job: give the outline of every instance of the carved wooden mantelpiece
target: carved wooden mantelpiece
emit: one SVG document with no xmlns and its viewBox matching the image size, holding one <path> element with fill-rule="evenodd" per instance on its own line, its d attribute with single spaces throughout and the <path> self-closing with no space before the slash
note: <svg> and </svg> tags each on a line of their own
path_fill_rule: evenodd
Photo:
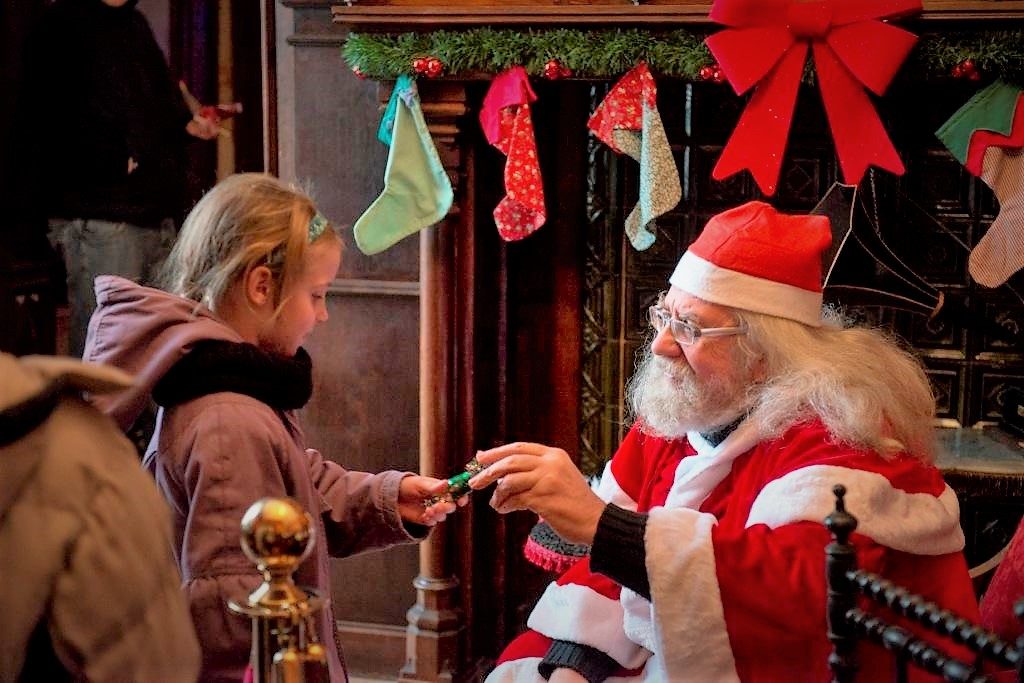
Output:
<svg viewBox="0 0 1024 683">
<path fill-rule="evenodd" d="M 332 5 L 333 21 L 355 30 L 401 32 L 442 28 L 466 28 L 478 26 L 566 26 L 589 27 L 661 26 L 700 25 L 714 26 L 707 17 L 711 3 L 676 3 L 654 2 L 639 4 L 619 2 L 604 2 L 584 4 L 497 3 L 493 4 L 455 3 L 444 5 L 424 4 L 415 0 L 406 0 L 399 2 L 355 2 L 351 5 Z M 1019 17 L 1024 10 L 1024 2 L 1017 0 L 980 0 L 972 2 L 959 2 L 952 0 L 924 0 L 922 12 L 914 16 L 913 22 L 990 21 Z M 298 7 L 323 6 L 313 0 L 293 0 L 284 4 Z"/>
<path fill-rule="evenodd" d="M 443 164 L 452 179 L 457 198 L 447 218 L 419 234 L 419 322 L 420 470 L 442 478 L 457 472 L 473 449 L 490 445 L 480 436 L 509 435 L 504 421 L 514 422 L 499 409 L 516 389 L 513 374 L 524 369 L 502 367 L 521 331 L 508 308 L 509 273 L 515 273 L 515 259 L 529 244 L 517 251 L 495 246 L 474 225 L 485 222 L 493 204 L 478 198 L 501 179 L 486 174 L 488 150 L 477 129 L 476 110 L 487 74 L 462 74 L 418 81 L 423 111 Z M 469 633 L 506 635 L 508 615 L 500 609 L 483 609 L 482 604 L 510 600 L 502 590 L 524 581 L 500 553 L 510 547 L 503 520 L 484 519 L 471 506 L 421 544 L 416 604 L 408 612 L 407 649 L 402 681 L 476 680 L 481 663 Z M 413 0 L 390 2 L 355 0 L 351 6 L 323 0 L 282 0 L 302 18 L 296 33 L 287 37 L 287 44 L 309 48 L 341 46 L 348 31 L 397 33 L 481 27 L 667 28 L 692 27 L 710 32 L 718 28 L 707 17 L 711 2 L 633 4 L 627 0 L 583 4 L 470 2 L 443 4 Z M 1024 17 L 1024 0 L 958 2 L 925 0 L 922 13 L 899 23 L 916 32 L 1001 27 L 1002 20 Z M 577 308 L 565 307 L 566 329 L 575 330 L 584 317 Z M 564 93 L 589 85 L 567 80 L 563 85 L 543 84 Z M 381 83 L 379 100 L 386 103 L 391 84 Z M 560 341 L 564 347 L 579 341 L 563 333 Z M 548 239 L 556 226 L 548 226 L 537 239 Z M 580 171 L 561 174 L 574 183 Z M 583 299 L 562 294 L 561 303 Z M 488 287 L 503 290 L 492 297 L 486 295 Z M 563 203 L 571 193 L 555 192 Z M 478 558 L 493 550 L 496 557 Z M 567 397 L 581 392 L 565 391 Z"/>
<path fill-rule="evenodd" d="M 420 473 L 446 479 L 456 467 L 452 454 L 466 451 L 467 447 L 454 425 L 456 415 L 465 412 L 459 404 L 458 371 L 460 312 L 472 306 L 455 266 L 460 245 L 453 237 L 467 232 L 466 217 L 456 202 L 447 216 L 438 224 L 420 233 L 420 288 Z M 403 681 L 451 681 L 458 666 L 458 639 L 463 620 L 457 605 L 458 582 L 453 569 L 448 530 L 446 526 L 421 544 L 419 574 L 414 581 L 418 601 L 409 609 L 405 664 L 400 674 Z M 467 112 L 464 88 L 457 84 L 433 83 L 422 89 L 424 117 L 457 196 L 465 191 L 461 178 L 463 167 L 461 150 L 457 140 L 459 119 Z M 382 88 L 381 96 L 391 94 Z"/>
</svg>

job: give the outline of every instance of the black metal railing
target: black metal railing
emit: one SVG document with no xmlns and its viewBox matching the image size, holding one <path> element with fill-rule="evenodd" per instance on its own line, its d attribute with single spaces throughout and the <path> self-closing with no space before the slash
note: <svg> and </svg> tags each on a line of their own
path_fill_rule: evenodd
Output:
<svg viewBox="0 0 1024 683">
<path fill-rule="evenodd" d="M 995 634 L 875 574 L 858 569 L 855 547 L 848 540 L 857 526 L 857 519 L 845 509 L 845 487 L 837 485 L 833 488 L 836 498 L 836 508 L 824 521 L 834 540 L 826 547 L 827 615 L 828 636 L 833 648 L 828 659 L 834 683 L 853 683 L 857 671 L 856 650 L 858 640 L 864 639 L 877 643 L 893 653 L 896 662 L 895 681 L 907 681 L 909 667 L 913 666 L 939 676 L 951 683 L 982 683 L 994 680 L 981 671 L 982 662 L 991 662 L 995 667 L 1016 671 L 1018 682 L 1024 681 L 1024 636 L 1011 645 Z M 932 632 L 963 645 L 976 654 L 976 661 L 967 662 L 916 636 L 909 630 L 857 606 L 858 596 L 867 597 L 871 603 L 885 607 Z M 1016 614 L 1020 617 L 1024 608 L 1024 600 L 1016 606 Z"/>
</svg>

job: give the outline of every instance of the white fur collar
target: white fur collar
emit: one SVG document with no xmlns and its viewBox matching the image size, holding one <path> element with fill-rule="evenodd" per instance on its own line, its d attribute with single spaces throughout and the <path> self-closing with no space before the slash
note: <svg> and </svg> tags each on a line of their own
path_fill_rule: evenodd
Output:
<svg viewBox="0 0 1024 683">
<path fill-rule="evenodd" d="M 772 528 L 799 521 L 821 522 L 835 507 L 834 485 L 843 484 L 847 491 L 845 498 L 846 509 L 858 519 L 857 532 L 888 548 L 919 555 L 938 555 L 963 550 L 964 535 L 959 523 L 959 505 L 955 494 L 947 485 L 940 496 L 923 493 L 909 493 L 893 486 L 887 478 L 878 473 L 835 466 L 813 465 L 794 471 L 766 485 L 754 501 L 746 525 L 765 524 Z"/>
</svg>

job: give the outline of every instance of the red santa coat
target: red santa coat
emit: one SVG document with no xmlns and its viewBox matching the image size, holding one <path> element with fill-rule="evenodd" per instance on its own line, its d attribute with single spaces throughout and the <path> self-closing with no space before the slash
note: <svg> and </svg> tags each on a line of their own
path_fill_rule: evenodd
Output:
<svg viewBox="0 0 1024 683">
<path fill-rule="evenodd" d="M 854 538 L 860 567 L 881 574 L 964 617 L 977 620 L 977 605 L 962 552 L 964 542 L 956 497 L 935 468 L 905 454 L 889 458 L 831 443 L 821 423 L 797 425 L 777 440 L 760 441 L 753 425 L 746 422 L 716 447 L 694 434 L 682 440 L 666 440 L 643 435 L 634 427 L 606 469 L 598 494 L 623 508 L 649 513 L 644 545 L 652 601 L 589 571 L 589 560 L 583 560 L 547 588 L 527 622 L 531 630 L 508 646 L 487 682 L 538 681 L 537 666 L 552 639 L 572 641 L 600 649 L 624 667 L 611 681 L 778 682 L 829 681 L 825 610 L 825 547 L 831 538 L 821 522 L 834 507 L 833 485 L 841 483 L 847 487 L 847 508 L 860 522 Z M 886 680 L 891 674 L 892 658 L 879 647 L 864 643 L 858 651 L 863 681 Z"/>
</svg>

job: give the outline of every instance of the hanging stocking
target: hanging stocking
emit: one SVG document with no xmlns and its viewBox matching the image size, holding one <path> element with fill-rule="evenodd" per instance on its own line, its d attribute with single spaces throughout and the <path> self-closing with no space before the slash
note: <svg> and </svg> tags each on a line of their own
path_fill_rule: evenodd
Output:
<svg viewBox="0 0 1024 683">
<path fill-rule="evenodd" d="M 993 191 L 1000 203 L 999 214 L 970 254 L 968 269 L 975 281 L 987 287 L 999 287 L 1024 266 L 1024 130 L 1024 108 L 1021 104 L 1024 94 L 1019 88 L 997 81 L 976 94 L 935 133 L 955 156 L 972 173 L 979 176 Z"/>
<path fill-rule="evenodd" d="M 384 177 L 384 191 L 357 220 L 353 228 L 356 244 L 362 252 L 369 255 L 383 251 L 407 236 L 438 222 L 446 215 L 453 201 L 453 188 L 442 164 L 422 113 L 415 83 L 408 75 L 399 76 L 378 130 L 378 138 L 390 147 Z"/>
<path fill-rule="evenodd" d="M 495 208 L 493 214 L 499 234 L 507 242 L 527 237 L 544 224 L 546 217 L 543 188 L 529 103 L 537 99 L 530 85 L 524 67 L 514 67 L 495 77 L 485 97 L 480 114 L 480 120 L 487 140 L 507 156 L 504 177 L 506 195 Z"/>
<path fill-rule="evenodd" d="M 984 152 L 980 177 L 994 192 L 1000 204 L 998 215 L 971 253 L 968 264 L 970 273 L 978 283 L 988 287 L 995 287 L 1003 284 L 1014 274 L 1024 266 L 1024 155 L 1021 148 L 1024 144 L 1024 106 L 1018 108 L 1015 148 L 990 146 Z"/>
<path fill-rule="evenodd" d="M 618 153 L 625 153 L 640 163 L 640 183 L 638 203 L 626 218 L 625 231 L 632 245 L 638 250 L 645 250 L 654 243 L 656 236 L 654 220 L 674 208 L 681 198 L 681 187 L 677 167 L 657 107 L 657 94 L 655 82 L 646 64 L 641 62 L 618 81 L 590 118 L 588 126 L 598 138 Z"/>
</svg>

